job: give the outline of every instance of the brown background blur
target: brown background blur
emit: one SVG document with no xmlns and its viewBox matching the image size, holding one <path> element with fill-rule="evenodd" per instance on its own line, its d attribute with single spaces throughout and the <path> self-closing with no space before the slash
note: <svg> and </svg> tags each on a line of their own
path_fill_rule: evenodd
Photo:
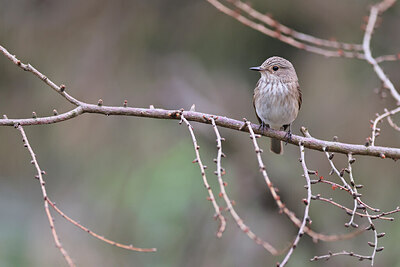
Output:
<svg viewBox="0 0 400 267">
<path fill-rule="evenodd" d="M 121 105 L 126 98 L 133 107 L 153 106 L 170 109 L 189 108 L 193 103 L 199 111 L 256 121 L 250 97 L 260 74 L 249 71 L 249 67 L 261 64 L 268 56 L 279 55 L 291 60 L 296 68 L 303 93 L 303 107 L 292 129 L 296 135 L 303 124 L 316 137 L 330 141 L 335 134 L 343 142 L 363 144 L 370 133 L 369 121 L 375 114 L 396 105 L 390 97 L 382 100 L 373 92 L 381 83 L 366 62 L 347 59 L 330 59 L 298 50 L 246 27 L 218 11 L 205 1 L 154 0 L 150 1 L 0 1 L 0 43 L 24 62 L 30 63 L 58 84 L 66 83 L 68 92 L 79 100 L 94 103 L 101 97 L 106 105 Z M 215 236 L 218 224 L 213 219 L 213 210 L 206 197 L 198 166 L 192 163 L 194 152 L 188 130 L 177 122 L 131 117 L 109 117 L 85 114 L 75 119 L 53 125 L 25 127 L 26 131 L 41 166 L 48 174 L 45 178 L 49 195 L 63 211 L 92 230 L 116 241 L 143 247 L 157 247 L 159 252 L 145 254 L 132 252 L 110 246 L 93 238 L 65 221 L 53 212 L 61 242 L 79 266 L 271 266 L 283 258 L 272 256 L 242 233 L 229 217 L 227 230 L 219 241 Z M 43 200 L 28 153 L 23 147 L 20 134 L 13 127 L 0 127 L 0 266 L 50 266 L 65 265 L 63 258 L 55 247 L 43 208 Z M 226 140 L 223 148 L 228 157 L 222 162 L 227 171 L 228 192 L 237 204 L 237 211 L 254 231 L 280 249 L 286 246 L 295 237 L 296 229 L 287 218 L 279 214 L 259 172 L 254 152 L 247 134 L 220 128 Z M 335 37 L 340 40 L 360 43 L 363 33 L 359 27 L 372 1 L 316 1 L 260 1 L 251 1 L 257 9 L 271 13 L 281 22 L 298 30 L 324 38 Z M 34 110 L 40 116 L 50 116 L 55 107 L 60 113 L 71 109 L 71 105 L 31 74 L 24 72 L 0 55 L 0 114 L 6 114 L 11 118 L 29 118 Z M 354 169 L 355 179 L 366 186 L 361 191 L 366 202 L 384 210 L 394 209 L 399 203 L 399 162 L 358 156 Z M 297 146 L 287 145 L 283 157 L 267 153 L 268 139 L 263 137 L 259 142 L 266 152 L 263 156 L 270 177 L 279 188 L 284 202 L 301 217 L 303 213 L 304 184 Z M 309 263 L 312 256 L 345 249 L 368 255 L 372 252 L 366 241 L 374 241 L 371 232 L 349 241 L 315 244 L 305 235 L 287 266 L 368 266 L 370 262 L 361 262 L 349 257 L 336 258 L 326 262 Z M 399 52 L 400 3 L 385 13 L 383 21 L 372 41 L 374 55 Z M 343 211 L 320 202 L 312 202 L 311 215 L 314 230 L 325 233 L 344 233 L 351 230 L 342 226 L 350 219 Z M 378 230 L 388 233 L 378 244 L 386 249 L 376 256 L 376 266 L 400 266 L 398 258 L 398 241 L 400 237 L 400 224 L 375 221 Z M 218 194 L 212 159 L 216 156 L 215 137 L 210 126 L 193 123 L 201 149 L 202 160 L 209 166 L 208 177 Z M 323 154 L 306 150 L 307 165 L 326 177 L 330 167 Z M 385 124 L 376 144 L 399 147 L 400 136 Z M 336 201 L 351 206 L 350 196 L 323 186 L 313 186 L 313 192 L 335 197 Z M 382 64 L 396 86 L 400 88 L 399 61 Z M 339 168 L 344 168 L 345 156 L 335 156 Z M 357 217 L 357 224 L 366 224 Z"/>
</svg>

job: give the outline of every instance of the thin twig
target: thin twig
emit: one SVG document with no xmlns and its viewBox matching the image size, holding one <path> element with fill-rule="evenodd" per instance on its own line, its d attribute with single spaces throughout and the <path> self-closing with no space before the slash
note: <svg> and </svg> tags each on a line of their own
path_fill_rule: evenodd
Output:
<svg viewBox="0 0 400 267">
<path fill-rule="evenodd" d="M 89 229 L 80 224 L 68 216 L 64 213 L 56 206 L 54 202 L 53 202 L 48 198 L 47 197 L 47 202 L 52 206 L 54 210 L 58 213 L 64 218 L 71 223 L 89 234 L 98 239 L 114 246 L 125 249 L 133 251 L 144 252 L 154 252 L 158 249 L 154 248 L 142 248 L 134 247 L 131 245 L 125 245 L 108 239 L 95 233 Z"/>
<path fill-rule="evenodd" d="M 374 261 L 378 246 L 378 235 L 374 225 L 367 209 L 363 210 L 367 216 L 368 222 L 369 220 L 371 230 L 373 230 L 374 236 L 373 251 L 371 257 L 371 265 L 372 267 L 374 265 Z M 355 197 L 355 201 L 359 198 L 360 194 L 358 192 L 358 188 L 354 186 L 355 184 L 353 176 L 352 165 L 353 156 L 350 153 L 348 156 L 348 170 L 351 183 L 352 183 Z M 353 214 L 354 214 L 356 207 L 353 211 Z M 354 215 L 352 215 L 352 219 L 353 219 Z M 367 243 L 370 245 L 371 247 L 371 243 Z"/>
<path fill-rule="evenodd" d="M 372 55 L 370 45 L 372 34 L 379 14 L 385 11 L 394 4 L 397 0 L 385 0 L 372 6 L 370 10 L 370 14 L 368 20 L 368 21 L 363 39 L 363 48 L 366 60 L 372 65 L 374 70 L 379 78 L 390 91 L 394 99 L 400 104 L 400 95 L 390 80 L 386 75 L 383 70 L 378 64 L 376 60 Z"/>
<path fill-rule="evenodd" d="M 206 0 L 211 4 L 217 9 L 222 12 L 232 17 L 237 20 L 241 23 L 260 32 L 273 38 L 277 39 L 294 47 L 313 53 L 325 56 L 326 57 L 340 57 L 355 58 L 364 59 L 364 55 L 356 51 L 350 51 L 352 52 L 341 50 L 343 49 L 331 50 L 326 49 L 313 45 L 309 45 L 295 39 L 290 35 L 284 35 L 281 31 L 277 30 L 273 30 L 266 27 L 263 24 L 257 23 L 240 14 L 236 11 L 228 7 L 217 0 Z"/>
<path fill-rule="evenodd" d="M 261 13 L 254 9 L 248 4 L 241 1 L 235 0 L 237 1 L 232 1 L 233 5 L 245 12 L 252 17 L 266 24 L 280 32 L 284 34 L 289 35 L 296 39 L 319 46 L 323 46 L 331 48 L 349 50 L 362 51 L 362 45 L 360 44 L 345 43 L 331 40 L 322 39 L 314 36 L 299 32 L 280 23 L 269 15 Z"/>
<path fill-rule="evenodd" d="M 13 55 L 7 51 L 4 47 L 0 45 L 0 52 L 1 52 L 10 60 L 19 67 L 25 71 L 26 71 L 30 72 L 36 76 L 54 90 L 75 106 L 79 106 L 81 102 L 71 96 L 65 92 L 65 85 L 62 85 L 58 86 L 43 74 L 34 68 L 32 65 L 23 63 L 19 60 Z"/>
<path fill-rule="evenodd" d="M 205 167 L 202 162 L 199 151 L 200 147 L 198 146 L 196 138 L 194 133 L 193 128 L 186 118 L 182 115 L 181 116 L 181 121 L 185 122 L 187 126 L 191 136 L 195 151 L 196 157 L 193 163 L 198 163 L 201 173 L 204 185 L 208 192 L 208 199 L 212 204 L 214 208 L 216 218 L 218 218 L 220 222 L 220 225 L 217 233 L 217 237 L 220 238 L 225 230 L 226 226 L 226 221 L 225 217 L 221 214 L 221 209 L 218 205 L 215 198 L 214 194 L 208 182 L 205 171 Z"/>
<path fill-rule="evenodd" d="M 375 59 L 377 63 L 379 63 L 387 61 L 396 61 L 400 60 L 400 53 L 396 55 L 386 55 L 380 56 L 376 58 Z"/>
<path fill-rule="evenodd" d="M 309 261 L 315 261 L 323 259 L 328 260 L 332 257 L 336 256 L 345 255 L 357 258 L 360 260 L 370 260 L 372 259 L 371 256 L 366 256 L 358 254 L 352 252 L 342 251 L 343 252 L 339 252 L 335 253 L 329 252 L 329 254 L 320 256 L 315 256 Z"/>
<path fill-rule="evenodd" d="M 221 159 L 223 154 L 222 149 L 222 139 L 214 119 L 213 117 L 209 117 L 214 130 L 216 137 L 217 147 L 218 151 L 216 161 L 217 165 L 217 169 L 216 173 L 218 178 L 218 182 L 220 187 L 220 195 L 224 200 L 227 206 L 227 209 L 230 213 L 240 229 L 251 239 L 257 244 L 262 246 L 269 252 L 273 255 L 277 255 L 281 253 L 267 242 L 263 240 L 253 233 L 237 213 L 233 207 L 232 202 L 228 196 L 225 189 L 226 183 L 223 181 L 222 176 L 225 172 L 222 168 L 221 163 Z"/>
<path fill-rule="evenodd" d="M 389 120 L 390 116 L 400 112 L 400 107 L 398 107 L 394 109 L 389 111 L 390 110 L 385 109 L 385 112 L 377 117 L 373 122 L 372 125 L 372 129 L 371 140 L 370 145 L 373 146 L 375 145 L 375 140 L 376 138 L 379 134 L 380 129 L 378 127 L 377 129 L 377 124 L 385 118 L 387 117 L 388 119 L 389 124 L 395 129 L 397 128 L 395 126 L 394 128 Z"/>
<path fill-rule="evenodd" d="M 323 183 L 331 185 L 333 190 L 334 190 L 337 188 L 338 188 L 347 192 L 351 195 L 353 196 L 355 194 L 352 194 L 350 190 L 344 186 L 328 180 L 324 178 L 325 179 L 311 180 L 311 182 L 312 184 L 317 183 Z M 358 201 L 360 205 L 364 206 L 364 207 L 369 209 L 372 211 L 376 212 L 380 212 L 380 209 L 377 209 L 370 206 L 360 199 L 360 198 L 356 200 Z"/>
<path fill-rule="evenodd" d="M 354 216 L 356 212 L 357 206 L 357 200 L 358 198 L 353 191 L 352 187 L 347 183 L 343 176 L 344 174 L 344 172 L 339 172 L 337 168 L 335 166 L 332 160 L 331 155 L 327 152 L 325 150 L 325 154 L 330 164 L 333 171 L 335 172 L 342 182 L 344 187 L 348 189 L 350 193 L 354 198 L 353 212 L 352 210 L 350 221 L 344 225 L 346 226 L 350 225 L 356 228 L 357 225 L 354 222 Z"/>
<path fill-rule="evenodd" d="M 41 188 L 42 193 L 44 200 L 44 207 L 50 226 L 51 230 L 56 246 L 59 250 L 63 256 L 69 266 L 71 267 L 75 266 L 75 265 L 68 253 L 63 247 L 61 243 L 55 228 L 54 221 L 49 208 L 47 200 L 48 199 L 46 190 L 45 186 L 45 182 L 43 178 L 43 173 L 39 165 L 34 152 L 31 146 L 23 128 L 21 125 L 14 126 L 19 130 L 22 136 L 25 148 L 26 146 L 32 158 L 32 163 L 35 166 L 37 173 L 36 177 L 39 181 Z"/>
<path fill-rule="evenodd" d="M 257 142 L 257 138 L 262 136 L 254 133 L 251 122 L 245 119 L 246 126 L 249 131 L 250 135 L 256 154 L 257 160 L 259 165 L 259 169 L 263 176 L 268 188 L 278 207 L 281 213 L 284 213 L 299 229 L 303 223 L 297 217 L 294 212 L 288 209 L 281 199 L 276 189 L 273 185 L 266 171 L 266 167 L 262 160 L 261 153 L 264 152 L 260 148 Z M 338 235 L 326 235 L 315 232 L 306 226 L 304 230 L 313 240 L 315 243 L 319 240 L 326 242 L 333 242 L 341 240 L 350 239 L 362 233 L 365 230 L 359 230 L 348 234 Z"/>
<path fill-rule="evenodd" d="M 390 115 L 389 117 L 388 115 L 387 120 L 388 122 L 391 127 L 395 130 L 400 132 L 400 127 L 394 122 L 393 121 Z"/>
<path fill-rule="evenodd" d="M 294 250 L 297 246 L 300 239 L 303 235 L 306 224 L 310 220 L 309 215 L 309 209 L 311 201 L 312 192 L 311 191 L 311 185 L 310 178 L 308 173 L 308 169 L 306 165 L 305 158 L 305 153 L 303 145 L 301 143 L 299 144 L 301 159 L 301 163 L 303 170 L 304 176 L 306 180 L 307 186 L 307 197 L 304 201 L 305 207 L 303 220 L 295 239 L 290 249 L 282 262 L 279 266 L 285 266 Z"/>
<path fill-rule="evenodd" d="M 400 209 L 396 208 L 397 209 L 387 212 L 382 212 L 378 214 L 374 215 L 371 215 L 358 212 L 355 212 L 355 214 L 361 217 L 364 217 L 373 219 L 379 219 L 388 221 L 392 221 L 395 219 L 391 217 L 384 217 L 387 215 L 400 212 Z M 323 197 L 319 194 L 318 194 L 314 196 L 313 195 L 312 200 L 318 200 L 329 203 L 346 211 L 347 214 L 351 215 L 353 214 L 353 210 L 342 205 L 334 201 L 330 198 L 325 198 Z"/>
</svg>

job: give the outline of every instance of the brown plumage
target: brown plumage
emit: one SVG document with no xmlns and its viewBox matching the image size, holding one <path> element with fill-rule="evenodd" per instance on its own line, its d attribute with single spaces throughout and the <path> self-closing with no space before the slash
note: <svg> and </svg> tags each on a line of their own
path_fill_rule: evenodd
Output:
<svg viewBox="0 0 400 267">
<path fill-rule="evenodd" d="M 297 75 L 293 66 L 287 59 L 275 56 L 267 59 L 261 66 L 249 68 L 252 70 L 259 71 L 261 76 L 254 90 L 253 101 L 253 105 L 255 109 L 256 115 L 262 127 L 269 127 L 276 130 L 288 129 L 288 139 L 291 135 L 290 128 L 291 123 L 295 120 L 302 103 L 302 94 L 299 85 Z M 283 154 L 282 144 L 281 140 L 271 139 L 271 151 L 278 154 Z"/>
</svg>

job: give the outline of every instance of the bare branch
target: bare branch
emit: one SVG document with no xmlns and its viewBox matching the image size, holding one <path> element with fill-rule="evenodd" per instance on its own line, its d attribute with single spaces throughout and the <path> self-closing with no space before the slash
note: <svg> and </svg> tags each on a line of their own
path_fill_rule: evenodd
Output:
<svg viewBox="0 0 400 267">
<path fill-rule="evenodd" d="M 225 217 L 221 214 L 221 209 L 218 205 L 210 185 L 209 184 L 206 176 L 205 169 L 206 168 L 203 164 L 201 159 L 200 156 L 199 150 L 200 148 L 198 144 L 194 133 L 193 128 L 186 118 L 182 115 L 181 116 L 181 123 L 183 120 L 187 126 L 191 136 L 195 151 L 196 157 L 193 163 L 198 163 L 201 173 L 203 180 L 204 185 L 208 192 L 209 196 L 208 195 L 208 200 L 210 200 L 214 208 L 216 216 L 219 219 L 220 223 L 219 229 L 217 233 L 217 237 L 220 238 L 225 230 L 226 226 L 226 221 Z"/>
<path fill-rule="evenodd" d="M 9 118 L 0 119 L 0 126 L 11 126 L 16 124 L 25 126 L 30 125 L 43 125 L 56 123 L 68 120 L 76 117 L 82 114 L 83 114 L 83 110 L 81 106 L 79 106 L 68 112 L 52 116 L 46 117 L 29 118 L 25 119 L 7 119 Z"/>
<path fill-rule="evenodd" d="M 388 115 L 387 120 L 388 122 L 391 127 L 397 131 L 399 131 L 400 133 L 400 127 L 394 122 L 393 121 L 390 115 L 389 117 Z"/>
<path fill-rule="evenodd" d="M 276 29 L 276 31 L 290 36 L 301 41 L 313 44 L 317 46 L 322 46 L 330 48 L 349 50 L 362 51 L 362 45 L 358 44 L 345 43 L 336 41 L 323 39 L 310 35 L 296 31 L 280 23 L 276 20 L 271 17 L 271 16 L 263 14 L 254 9 L 248 4 L 241 1 L 235 0 L 237 1 L 232 1 L 233 5 L 245 12 L 252 17 L 266 24 L 271 27 Z"/>
<path fill-rule="evenodd" d="M 218 182 L 220 186 L 220 196 L 224 199 L 227 206 L 227 209 L 230 213 L 241 230 L 251 239 L 257 244 L 262 246 L 269 252 L 273 255 L 278 255 L 281 253 L 267 242 L 263 240 L 256 235 L 250 229 L 243 221 L 237 213 L 233 207 L 232 201 L 229 198 L 227 194 L 225 189 L 226 183 L 223 181 L 222 176 L 224 172 L 221 165 L 221 159 L 223 154 L 222 150 L 222 146 L 221 137 L 214 118 L 210 116 L 210 120 L 217 138 L 216 143 L 217 141 L 217 146 L 218 152 L 216 161 L 217 165 L 217 169 L 216 173 L 218 178 Z"/>
<path fill-rule="evenodd" d="M 355 184 L 353 176 L 352 166 L 352 162 L 351 164 L 353 158 L 351 154 L 349 154 L 348 157 L 348 170 L 350 178 L 351 183 L 354 187 L 353 188 L 355 199 L 355 205 L 351 219 L 350 224 L 353 225 L 354 214 L 357 207 L 357 203 L 356 201 L 360 199 L 360 195 L 358 191 L 357 187 L 354 186 Z M 371 230 L 373 230 L 374 236 L 373 251 L 371 257 L 371 266 L 375 265 L 374 264 L 374 261 L 378 246 L 378 234 L 367 209 L 363 210 L 367 216 L 368 222 L 369 220 Z M 367 243 L 370 245 L 371 247 L 371 243 Z"/>
<path fill-rule="evenodd" d="M 394 125 L 390 118 L 390 115 L 393 115 L 399 112 L 400 112 L 400 107 L 397 108 L 389 111 L 386 108 L 384 113 L 381 115 L 377 116 L 377 118 L 373 121 L 372 126 L 371 142 L 371 146 L 374 146 L 376 137 L 379 135 L 380 130 L 381 129 L 377 128 L 377 124 L 385 118 L 387 117 L 388 119 L 389 124 L 395 129 L 396 129 L 395 125 Z"/>
<path fill-rule="evenodd" d="M 133 251 L 144 252 L 154 252 L 158 249 L 154 248 L 142 248 L 134 247 L 131 245 L 124 245 L 108 239 L 95 233 L 89 229 L 80 224 L 68 216 L 64 213 L 56 206 L 54 202 L 53 202 L 48 198 L 47 197 L 47 202 L 52 206 L 54 210 L 58 213 L 64 218 L 71 223 L 89 234 L 98 239 L 114 246 L 125 249 Z"/>
<path fill-rule="evenodd" d="M 325 179 L 311 180 L 312 185 L 313 184 L 319 183 L 323 183 L 331 185 L 332 189 L 334 190 L 338 188 L 347 192 L 351 195 L 353 196 L 354 194 L 347 188 L 346 187 L 336 183 L 328 180 L 324 178 Z M 356 200 L 358 201 L 360 205 L 364 206 L 364 207 L 369 209 L 372 211 L 376 212 L 380 212 L 380 209 L 377 209 L 370 206 L 364 202 L 359 198 Z M 357 185 L 355 186 L 359 186 L 361 185 Z"/>
<path fill-rule="evenodd" d="M 88 104 L 77 100 L 62 90 L 62 86 L 58 87 L 47 78 L 43 79 L 48 85 L 59 93 L 70 102 L 78 106 L 76 109 L 66 113 L 52 117 L 20 119 L 0 119 L 0 126 L 14 126 L 15 124 L 24 125 L 38 125 L 54 123 L 74 118 L 83 113 L 94 113 L 108 115 L 134 116 L 163 119 L 180 119 L 181 111 L 177 110 L 149 109 L 128 107 L 126 103 L 121 107 Z M 308 138 L 292 135 L 292 138 L 288 142 L 297 146 L 301 142 L 307 148 L 322 151 L 326 150 L 332 152 L 336 152 L 344 154 L 363 155 L 382 157 L 383 154 L 385 158 L 400 159 L 400 149 L 396 148 L 373 146 L 375 147 L 367 147 L 362 145 L 358 145 L 326 141 L 308 137 Z M 193 121 L 210 124 L 209 118 L 213 116 L 220 118 L 215 122 L 218 126 L 247 132 L 246 123 L 225 117 L 191 111 L 184 111 L 183 114 L 188 121 Z M 267 129 L 261 132 L 256 125 L 252 124 L 252 127 L 255 133 L 281 140 L 286 140 L 286 132 Z M 15 64 L 23 69 L 28 65 L 24 64 L 4 48 L 0 46 L 0 50 L 6 56 Z M 46 77 L 35 69 L 27 68 L 39 78 Z"/>
<path fill-rule="evenodd" d="M 175 110 L 153 109 L 126 107 L 100 106 L 81 102 L 79 107 L 75 110 L 65 113 L 64 118 L 59 116 L 31 119 L 0 119 L 0 126 L 12 126 L 16 124 L 25 125 L 40 125 L 53 123 L 70 119 L 78 116 L 83 113 L 94 113 L 108 115 L 132 116 L 163 119 L 171 119 L 180 120 L 180 110 Z M 385 158 L 400 159 L 400 149 L 396 148 L 375 146 L 371 147 L 367 147 L 363 145 L 350 144 L 346 143 L 327 141 L 314 138 L 292 135 L 292 139 L 287 142 L 296 145 L 301 141 L 306 148 L 320 151 L 324 151 L 324 147 L 327 151 L 346 154 L 350 153 L 354 155 L 362 155 L 378 157 L 385 155 Z M 204 113 L 189 111 L 184 111 L 183 114 L 188 121 L 195 121 L 201 123 L 210 124 L 208 118 L 212 117 L 219 117 L 216 121 L 217 126 L 246 132 L 250 131 L 244 127 L 245 123 L 231 118 Z M 253 131 L 257 134 L 286 141 L 286 132 L 282 131 L 278 131 L 271 129 L 259 130 L 259 125 L 251 124 Z"/>
<path fill-rule="evenodd" d="M 377 20 L 378 14 L 384 12 L 396 2 L 396 0 L 385 0 L 371 7 L 370 13 L 363 40 L 363 48 L 365 55 L 366 60 L 372 65 L 374 70 L 379 78 L 390 91 L 393 97 L 400 105 L 400 95 L 396 89 L 393 84 L 383 71 L 381 67 L 379 66 L 377 62 L 372 56 L 370 45 L 372 34 Z"/>
<path fill-rule="evenodd" d="M 343 184 L 343 187 L 347 189 L 354 198 L 354 204 L 353 209 L 349 223 L 346 223 L 345 226 L 349 226 L 350 225 L 356 228 L 359 226 L 354 223 L 354 216 L 356 212 L 357 206 L 357 201 L 359 200 L 359 196 L 358 198 L 357 195 L 353 190 L 351 186 L 347 183 L 343 176 L 344 172 L 339 172 L 337 168 L 335 166 L 332 160 L 333 154 L 329 155 L 329 153 L 327 152 L 325 152 L 326 157 L 330 164 L 332 169 L 337 175 L 339 177 Z M 352 184 L 354 185 L 354 180 L 351 181 L 353 182 Z"/>
<path fill-rule="evenodd" d="M 387 212 L 382 212 L 376 215 L 371 215 L 358 212 L 355 212 L 355 214 L 361 217 L 365 217 L 373 219 L 379 219 L 388 221 L 392 221 L 395 219 L 391 217 L 384 217 L 387 215 L 400 212 L 400 208 L 396 208 L 395 210 Z M 350 217 L 353 213 L 353 210 L 346 207 L 334 201 L 330 198 L 325 198 L 320 196 L 322 195 L 318 194 L 314 196 L 313 195 L 312 200 L 318 200 L 329 203 L 346 211 L 346 213 L 350 215 Z"/>
<path fill-rule="evenodd" d="M 338 57 L 359 58 L 364 59 L 364 55 L 357 52 L 349 52 L 341 50 L 336 50 L 338 51 L 324 49 L 316 46 L 308 45 L 296 40 L 290 36 L 286 36 L 279 31 L 275 31 L 265 27 L 263 24 L 257 23 L 241 15 L 237 12 L 231 9 L 224 5 L 218 0 L 206 0 L 216 8 L 222 12 L 236 19 L 241 23 L 262 33 L 269 36 L 277 39 L 281 41 L 297 48 L 302 49 L 306 51 L 318 54 L 328 57 Z"/>
<path fill-rule="evenodd" d="M 323 259 L 328 260 L 332 257 L 336 256 L 345 255 L 357 258 L 360 260 L 372 260 L 371 256 L 366 256 L 358 254 L 352 252 L 342 251 L 343 252 L 339 252 L 335 253 L 329 252 L 329 254 L 320 256 L 315 256 L 309 261 L 315 261 Z"/>
<path fill-rule="evenodd" d="M 310 221 L 309 214 L 309 209 L 311 201 L 312 192 L 311 191 L 311 185 L 310 178 L 308 173 L 308 169 L 306 165 L 305 158 L 305 153 L 303 145 L 300 142 L 299 147 L 300 147 L 301 163 L 303 170 L 304 176 L 306 180 L 307 186 L 307 197 L 304 201 L 305 207 L 303 220 L 295 239 L 290 249 L 282 262 L 279 266 L 285 266 L 294 250 L 297 246 L 297 245 L 304 233 L 304 228 L 305 230 L 306 223 Z"/>
<path fill-rule="evenodd" d="M 51 230 L 56 246 L 59 250 L 63 256 L 69 266 L 72 267 L 76 266 L 67 252 L 63 247 L 57 234 L 54 223 L 54 220 L 50 212 L 47 200 L 48 199 L 46 190 L 45 186 L 45 182 L 43 178 L 43 171 L 41 170 L 33 150 L 31 147 L 24 130 L 21 125 L 16 125 L 16 127 L 21 133 L 23 139 L 24 145 L 28 150 L 30 154 L 32 159 L 32 163 L 35 167 L 37 171 L 36 178 L 39 180 L 44 200 L 44 207 L 50 226 Z"/>
<path fill-rule="evenodd" d="M 299 229 L 303 223 L 296 217 L 295 213 L 288 209 L 282 201 L 276 189 L 273 185 L 266 171 L 266 167 L 262 160 L 261 156 L 262 150 L 259 146 L 256 139 L 262 136 L 258 134 L 255 134 L 250 121 L 245 120 L 246 126 L 249 131 L 251 140 L 252 140 L 255 150 L 260 170 L 263 176 L 268 188 L 278 207 L 280 211 L 284 213 Z M 356 236 L 365 230 L 357 231 L 352 233 L 340 235 L 326 235 L 315 232 L 305 225 L 304 231 L 312 238 L 315 243 L 319 240 L 326 242 L 332 242 L 340 240 L 350 239 Z"/>
<path fill-rule="evenodd" d="M 67 100 L 71 103 L 76 106 L 80 106 L 80 101 L 77 100 L 65 92 L 65 85 L 61 85 L 59 86 L 57 85 L 40 72 L 33 67 L 32 65 L 23 63 L 10 53 L 3 47 L 0 44 L 0 52 L 1 52 L 10 60 L 19 67 L 25 71 L 26 71 L 30 72 L 36 76 L 50 87 L 57 92 Z"/>
</svg>

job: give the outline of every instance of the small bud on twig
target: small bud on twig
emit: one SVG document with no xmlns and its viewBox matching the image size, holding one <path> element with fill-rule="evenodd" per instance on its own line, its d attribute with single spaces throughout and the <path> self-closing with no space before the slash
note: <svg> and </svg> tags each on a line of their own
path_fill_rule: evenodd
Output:
<svg viewBox="0 0 400 267">
<path fill-rule="evenodd" d="M 380 232 L 377 236 L 377 238 L 381 238 L 385 236 L 385 234 L 383 231 L 381 234 Z"/>
</svg>

